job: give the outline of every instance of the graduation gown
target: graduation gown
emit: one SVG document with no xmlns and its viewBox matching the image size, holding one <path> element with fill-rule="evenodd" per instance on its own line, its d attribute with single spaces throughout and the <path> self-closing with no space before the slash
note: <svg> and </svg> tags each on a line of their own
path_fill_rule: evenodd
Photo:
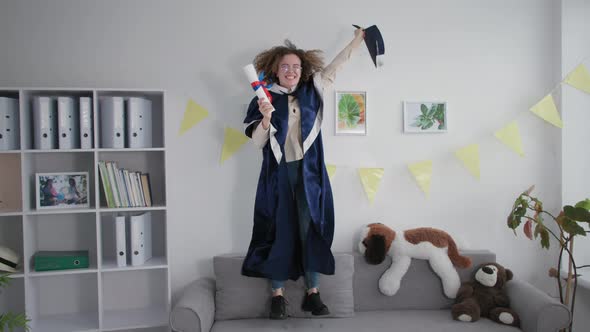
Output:
<svg viewBox="0 0 590 332">
<path fill-rule="evenodd" d="M 254 212 L 254 222 L 251 241 L 242 268 L 242 275 L 254 277 L 262 277 L 274 280 L 298 279 L 306 270 L 330 275 L 334 273 L 334 258 L 331 251 L 334 231 L 334 215 L 332 191 L 324 161 L 321 127 L 323 104 L 321 93 L 311 80 L 301 84 L 293 94 L 299 102 L 301 118 L 301 132 L 304 155 L 302 162 L 302 179 L 312 220 L 307 234 L 306 247 L 301 249 L 296 202 L 289 180 L 284 149 L 288 127 L 288 95 L 271 92 L 274 109 L 271 120 L 270 138 L 262 149 L 263 159 L 256 194 Z M 256 96 L 250 103 L 245 121 L 245 135 L 252 137 L 253 131 L 262 119 Z"/>
</svg>

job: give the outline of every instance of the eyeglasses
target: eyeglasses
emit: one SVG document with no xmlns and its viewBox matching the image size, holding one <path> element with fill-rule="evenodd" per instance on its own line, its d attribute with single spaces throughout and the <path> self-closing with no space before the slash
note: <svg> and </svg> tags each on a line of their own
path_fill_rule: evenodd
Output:
<svg viewBox="0 0 590 332">
<path fill-rule="evenodd" d="M 294 72 L 299 72 L 302 70 L 302 66 L 298 65 L 293 65 L 291 66 L 287 64 L 283 64 L 279 66 L 280 71 L 281 71 L 285 73 L 291 70 Z"/>
</svg>

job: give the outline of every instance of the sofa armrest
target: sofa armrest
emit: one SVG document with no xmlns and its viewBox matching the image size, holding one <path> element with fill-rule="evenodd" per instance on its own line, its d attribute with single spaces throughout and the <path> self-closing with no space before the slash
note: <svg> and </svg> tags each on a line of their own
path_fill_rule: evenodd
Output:
<svg viewBox="0 0 590 332">
<path fill-rule="evenodd" d="M 171 311 L 169 319 L 170 326 L 174 332 L 209 332 L 214 322 L 215 308 L 215 281 L 208 278 L 202 278 L 195 281 L 186 287 L 181 296 Z"/>
<path fill-rule="evenodd" d="M 512 280 L 506 284 L 506 288 L 510 301 L 511 308 L 515 310 L 520 317 L 521 323 L 521 327 L 524 332 L 553 332 L 569 326 L 571 319 L 571 314 L 568 308 L 553 298 L 526 282 L 517 280 Z"/>
</svg>

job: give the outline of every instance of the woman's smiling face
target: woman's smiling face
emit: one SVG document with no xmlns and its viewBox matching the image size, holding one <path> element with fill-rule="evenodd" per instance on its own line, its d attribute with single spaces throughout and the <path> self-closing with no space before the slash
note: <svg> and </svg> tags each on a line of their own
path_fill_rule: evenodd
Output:
<svg viewBox="0 0 590 332">
<path fill-rule="evenodd" d="M 297 86 L 299 82 L 301 75 L 301 59 L 297 55 L 293 54 L 288 54 L 283 56 L 278 65 L 277 72 L 276 74 L 279 80 L 279 85 L 286 88 L 291 89 Z"/>
</svg>

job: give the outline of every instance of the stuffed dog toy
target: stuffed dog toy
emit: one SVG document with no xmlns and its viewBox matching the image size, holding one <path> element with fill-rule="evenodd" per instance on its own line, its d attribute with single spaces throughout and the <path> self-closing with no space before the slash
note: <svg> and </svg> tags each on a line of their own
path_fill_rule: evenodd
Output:
<svg viewBox="0 0 590 332">
<path fill-rule="evenodd" d="M 362 231 L 359 249 L 369 264 L 381 264 L 388 254 L 392 259 L 392 264 L 383 274 L 379 281 L 379 288 L 382 293 L 389 296 L 394 295 L 399 289 L 401 280 L 407 271 L 412 258 L 428 260 L 431 267 L 440 278 L 442 282 L 444 294 L 449 298 L 455 298 L 461 285 L 458 274 L 454 267 L 466 268 L 471 266 L 471 259 L 460 255 L 452 237 L 444 231 L 432 228 L 419 228 L 396 231 L 381 223 L 374 223 L 366 226 Z"/>
<path fill-rule="evenodd" d="M 510 309 L 510 301 L 504 288 L 506 283 L 513 278 L 513 273 L 499 264 L 491 262 L 480 265 L 475 271 L 473 278 L 470 282 L 463 283 L 458 292 L 455 303 L 451 308 L 452 316 L 455 320 L 470 322 L 478 321 L 480 317 L 487 317 L 492 320 L 499 323 L 518 327 L 521 323 L 518 315 L 514 310 Z"/>
</svg>

